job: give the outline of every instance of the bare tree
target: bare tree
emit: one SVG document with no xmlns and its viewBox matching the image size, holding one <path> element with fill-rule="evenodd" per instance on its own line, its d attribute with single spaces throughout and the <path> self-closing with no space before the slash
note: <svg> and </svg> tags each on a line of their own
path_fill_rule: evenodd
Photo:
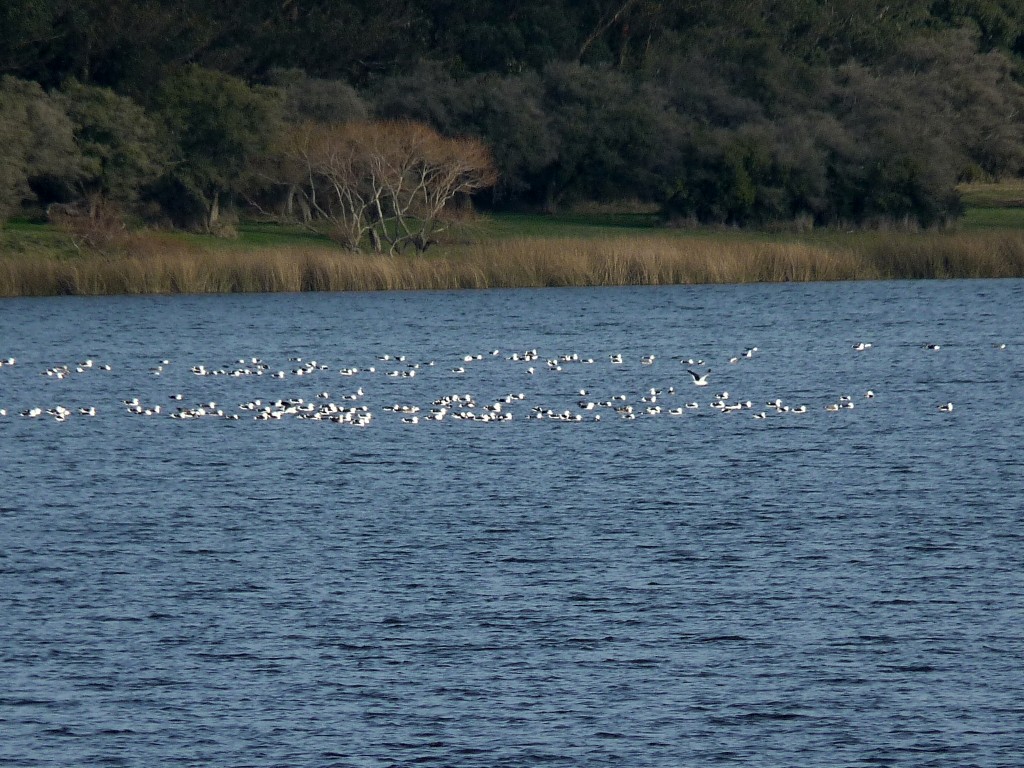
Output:
<svg viewBox="0 0 1024 768">
<path fill-rule="evenodd" d="M 453 219 L 450 205 L 457 195 L 468 195 L 493 185 L 497 178 L 490 152 L 478 139 L 447 139 L 423 124 L 394 122 L 375 126 L 372 135 L 373 146 L 369 154 L 372 170 L 375 218 L 382 239 L 394 254 L 410 245 L 422 254 L 434 241 L 437 235 L 449 228 Z"/>
<path fill-rule="evenodd" d="M 339 124 L 303 123 L 286 133 L 283 169 L 309 209 L 315 227 L 327 222 L 331 236 L 350 250 L 358 250 L 366 239 L 375 251 L 396 254 L 411 246 L 418 254 L 426 251 L 457 217 L 452 201 L 493 185 L 497 178 L 491 153 L 479 139 L 447 139 L 425 125 L 408 122 L 355 122 Z"/>
<path fill-rule="evenodd" d="M 352 132 L 348 124 L 335 124 L 329 125 L 307 122 L 294 127 L 286 132 L 282 164 L 280 168 L 284 180 L 289 184 L 292 195 L 299 198 L 306 222 L 318 228 L 325 222 L 331 237 L 349 250 L 358 250 L 360 243 L 369 232 L 369 208 L 372 201 L 362 180 L 365 175 L 361 167 L 365 159 L 359 147 L 359 137 Z"/>
</svg>

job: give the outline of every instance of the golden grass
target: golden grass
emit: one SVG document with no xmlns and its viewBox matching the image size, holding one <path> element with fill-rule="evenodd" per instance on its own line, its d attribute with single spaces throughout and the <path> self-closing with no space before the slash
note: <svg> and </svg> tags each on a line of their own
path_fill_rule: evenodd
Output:
<svg viewBox="0 0 1024 768">
<path fill-rule="evenodd" d="M 362 255 L 314 247 L 295 246 L 255 249 L 249 252 L 210 250 L 157 238 L 137 240 L 122 254 L 85 256 L 75 259 L 0 257 L 0 296 L 398 290 L 529 287 L 773 282 L 921 278 L 1024 277 L 1024 232 L 993 233 L 852 235 L 820 241 L 774 242 L 657 234 L 594 238 L 517 238 L 463 246 L 423 257 Z"/>
</svg>

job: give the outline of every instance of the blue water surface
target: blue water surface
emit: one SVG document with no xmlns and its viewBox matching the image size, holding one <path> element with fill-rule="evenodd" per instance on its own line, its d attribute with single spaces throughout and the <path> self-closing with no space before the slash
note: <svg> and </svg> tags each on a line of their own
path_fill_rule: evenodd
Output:
<svg viewBox="0 0 1024 768">
<path fill-rule="evenodd" d="M 0 605 L 0 764 L 14 766 L 824 766 L 1020 766 L 1024 760 L 1024 424 L 1024 281 L 1004 280 L 411 293 L 0 299 L 0 375 Z M 297 417 L 253 419 L 268 402 L 367 407 L 369 427 Z M 510 421 L 470 419 L 426 421 L 435 400 L 472 394 L 474 414 L 512 413 Z M 695 387 L 687 371 L 711 368 L 708 387 Z M 181 420 L 170 415 L 202 407 L 211 415 Z"/>
</svg>

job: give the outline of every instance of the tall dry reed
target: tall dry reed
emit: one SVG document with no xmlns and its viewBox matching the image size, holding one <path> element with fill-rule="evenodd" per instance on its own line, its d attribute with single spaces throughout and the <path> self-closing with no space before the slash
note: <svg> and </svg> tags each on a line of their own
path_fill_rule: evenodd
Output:
<svg viewBox="0 0 1024 768">
<path fill-rule="evenodd" d="M 865 235 L 854 235 L 832 242 L 765 242 L 724 238 L 659 235 L 596 239 L 530 238 L 496 241 L 425 257 L 363 255 L 319 249 L 289 248 L 259 249 L 249 252 L 205 251 L 168 242 L 152 242 L 124 254 L 64 259 L 0 258 L 0 296 L 393 290 L 769 282 L 910 278 L 1024 277 L 1024 233 Z"/>
</svg>

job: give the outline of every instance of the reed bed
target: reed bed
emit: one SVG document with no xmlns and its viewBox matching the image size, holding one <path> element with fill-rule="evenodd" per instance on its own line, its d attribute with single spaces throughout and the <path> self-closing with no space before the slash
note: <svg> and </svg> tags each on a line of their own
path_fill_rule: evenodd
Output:
<svg viewBox="0 0 1024 768">
<path fill-rule="evenodd" d="M 407 290 L 618 285 L 642 285 L 943 278 L 1024 277 L 1024 233 L 1001 233 L 848 235 L 819 241 L 769 242 L 721 237 L 692 237 L 664 234 L 592 239 L 534 237 L 491 241 L 422 257 L 365 255 L 299 247 L 257 249 L 252 251 L 204 250 L 164 241 L 138 242 L 121 254 L 87 255 L 75 259 L 0 257 L 0 296 Z"/>
</svg>

